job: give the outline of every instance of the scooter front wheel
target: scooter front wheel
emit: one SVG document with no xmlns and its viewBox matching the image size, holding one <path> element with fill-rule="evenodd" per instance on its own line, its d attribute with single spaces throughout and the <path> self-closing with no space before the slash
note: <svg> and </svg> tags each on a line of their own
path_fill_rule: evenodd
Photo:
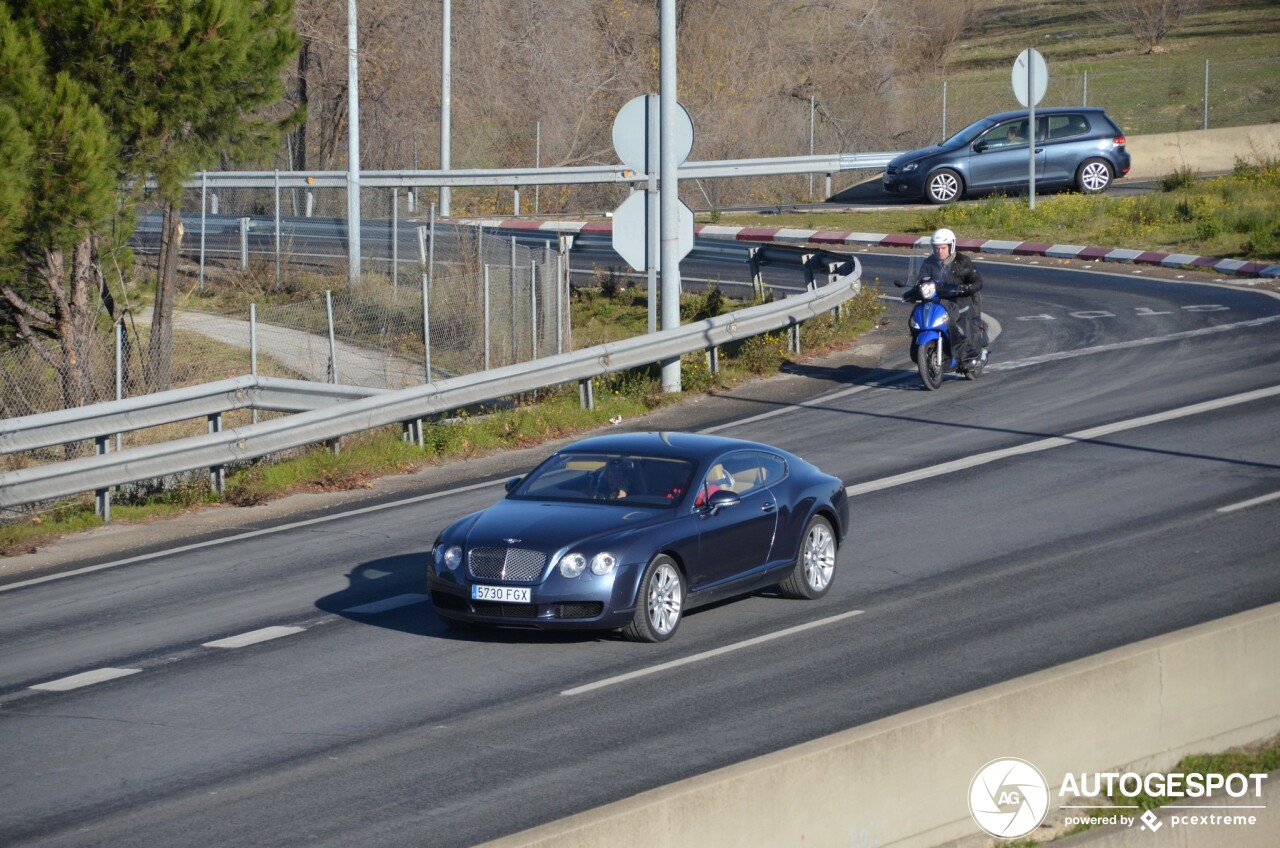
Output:
<svg viewBox="0 0 1280 848">
<path fill-rule="evenodd" d="M 935 339 L 920 347 L 917 353 L 917 363 L 922 382 L 925 388 L 930 391 L 938 389 L 942 384 L 944 371 L 940 341 Z"/>
</svg>

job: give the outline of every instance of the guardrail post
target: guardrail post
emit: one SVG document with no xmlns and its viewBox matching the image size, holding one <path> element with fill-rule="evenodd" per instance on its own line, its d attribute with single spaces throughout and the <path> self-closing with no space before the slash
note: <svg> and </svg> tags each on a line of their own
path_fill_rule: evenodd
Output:
<svg viewBox="0 0 1280 848">
<path fill-rule="evenodd" d="M 111 487 L 95 490 L 95 513 L 102 517 L 104 524 L 110 524 L 111 490 Z M 97 436 L 95 440 L 96 448 L 96 454 L 100 456 L 109 453 L 109 436 Z"/>
<path fill-rule="evenodd" d="M 800 257 L 805 276 L 806 288 L 810 290 L 814 289 L 816 286 L 814 265 L 817 254 L 804 254 Z"/>
<path fill-rule="evenodd" d="M 832 197 L 833 190 L 832 189 L 832 175 L 829 171 L 825 176 L 825 190 L 824 199 L 828 199 Z"/>
<path fill-rule="evenodd" d="M 712 346 L 708 352 L 710 374 L 714 376 L 718 374 L 719 366 L 719 350 L 718 346 Z"/>
<path fill-rule="evenodd" d="M 520 217 L 520 191 L 518 185 L 513 188 L 513 216 Z"/>
<path fill-rule="evenodd" d="M 403 422 L 402 426 L 403 430 L 402 441 L 415 443 L 419 449 L 424 449 L 424 428 L 422 419 L 414 419 L 414 420 Z"/>
<path fill-rule="evenodd" d="M 210 467 L 210 477 L 213 490 L 220 496 L 224 493 L 225 487 L 225 468 L 221 465 Z M 208 426 L 208 432 L 212 434 L 221 432 L 222 428 L 221 416 L 220 413 L 212 413 L 207 416 Z"/>
<path fill-rule="evenodd" d="M 755 297 L 759 300 L 763 300 L 764 295 L 764 291 L 761 267 L 762 263 L 758 255 L 760 251 L 760 247 L 752 247 L 747 250 L 752 282 L 752 286 Z"/>
<path fill-rule="evenodd" d="M 594 410 L 593 382 L 591 378 L 579 381 L 580 399 L 581 406 L 585 409 Z"/>
<path fill-rule="evenodd" d="M 790 349 L 793 354 L 799 355 L 801 351 L 800 334 L 800 323 L 795 323 L 790 329 Z"/>
</svg>

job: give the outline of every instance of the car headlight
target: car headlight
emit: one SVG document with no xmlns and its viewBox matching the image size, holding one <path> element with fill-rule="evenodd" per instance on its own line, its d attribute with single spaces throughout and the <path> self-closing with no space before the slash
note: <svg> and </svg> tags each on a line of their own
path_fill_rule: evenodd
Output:
<svg viewBox="0 0 1280 848">
<path fill-rule="evenodd" d="M 581 553 L 570 553 L 562 557 L 559 564 L 559 568 L 562 575 L 567 578 L 575 578 L 582 574 L 587 565 L 587 560 Z"/>
<path fill-rule="evenodd" d="M 462 550 L 460 546 L 454 545 L 444 550 L 442 558 L 442 564 L 451 570 L 456 570 L 462 562 Z"/>
<path fill-rule="evenodd" d="M 914 171 L 919 168 L 919 162 L 913 162 L 904 166 L 900 169 L 902 173 L 909 173 Z"/>
<path fill-rule="evenodd" d="M 601 552 L 593 557 L 590 565 L 592 573 L 599 576 L 604 576 L 610 574 L 615 568 L 617 563 L 616 559 L 611 553 L 605 552 Z"/>
</svg>

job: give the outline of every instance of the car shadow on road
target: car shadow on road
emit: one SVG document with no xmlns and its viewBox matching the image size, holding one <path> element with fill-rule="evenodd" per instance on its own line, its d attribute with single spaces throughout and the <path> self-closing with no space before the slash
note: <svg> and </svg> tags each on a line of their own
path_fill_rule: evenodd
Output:
<svg viewBox="0 0 1280 848">
<path fill-rule="evenodd" d="M 478 627 L 465 629 L 452 627 L 442 620 L 429 602 L 426 590 L 428 550 L 367 561 L 354 567 L 345 575 L 349 584 L 345 589 L 322 597 L 314 603 L 318 609 L 354 622 L 413 635 L 470 642 L 515 643 L 538 642 L 567 644 L 598 641 L 614 641 L 620 637 L 608 631 L 553 631 L 522 628 Z"/>
</svg>

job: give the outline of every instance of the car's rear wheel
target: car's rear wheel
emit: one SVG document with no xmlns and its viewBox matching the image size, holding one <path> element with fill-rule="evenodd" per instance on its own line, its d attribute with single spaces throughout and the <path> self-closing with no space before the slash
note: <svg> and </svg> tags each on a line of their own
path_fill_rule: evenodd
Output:
<svg viewBox="0 0 1280 848">
<path fill-rule="evenodd" d="M 788 597 L 804 599 L 817 599 L 826 594 L 833 582 L 836 564 L 837 546 L 830 522 L 820 515 L 815 515 L 807 525 L 793 571 L 780 585 L 781 592 Z"/>
<path fill-rule="evenodd" d="M 1091 194 L 1101 193 L 1107 189 L 1112 181 L 1113 176 L 1111 167 L 1104 159 L 1092 158 L 1082 163 L 1076 172 L 1076 186 L 1082 193 Z"/>
<path fill-rule="evenodd" d="M 963 195 L 964 187 L 963 180 L 956 171 L 949 169 L 941 169 L 929 177 L 926 183 L 926 196 L 931 203 L 940 204 L 959 199 Z"/>
<path fill-rule="evenodd" d="M 674 560 L 664 555 L 659 555 L 647 566 L 641 579 L 635 612 L 632 622 L 623 629 L 623 636 L 631 641 L 646 642 L 662 642 L 672 637 L 678 627 L 682 616 L 685 596 L 684 578 Z"/>
</svg>

